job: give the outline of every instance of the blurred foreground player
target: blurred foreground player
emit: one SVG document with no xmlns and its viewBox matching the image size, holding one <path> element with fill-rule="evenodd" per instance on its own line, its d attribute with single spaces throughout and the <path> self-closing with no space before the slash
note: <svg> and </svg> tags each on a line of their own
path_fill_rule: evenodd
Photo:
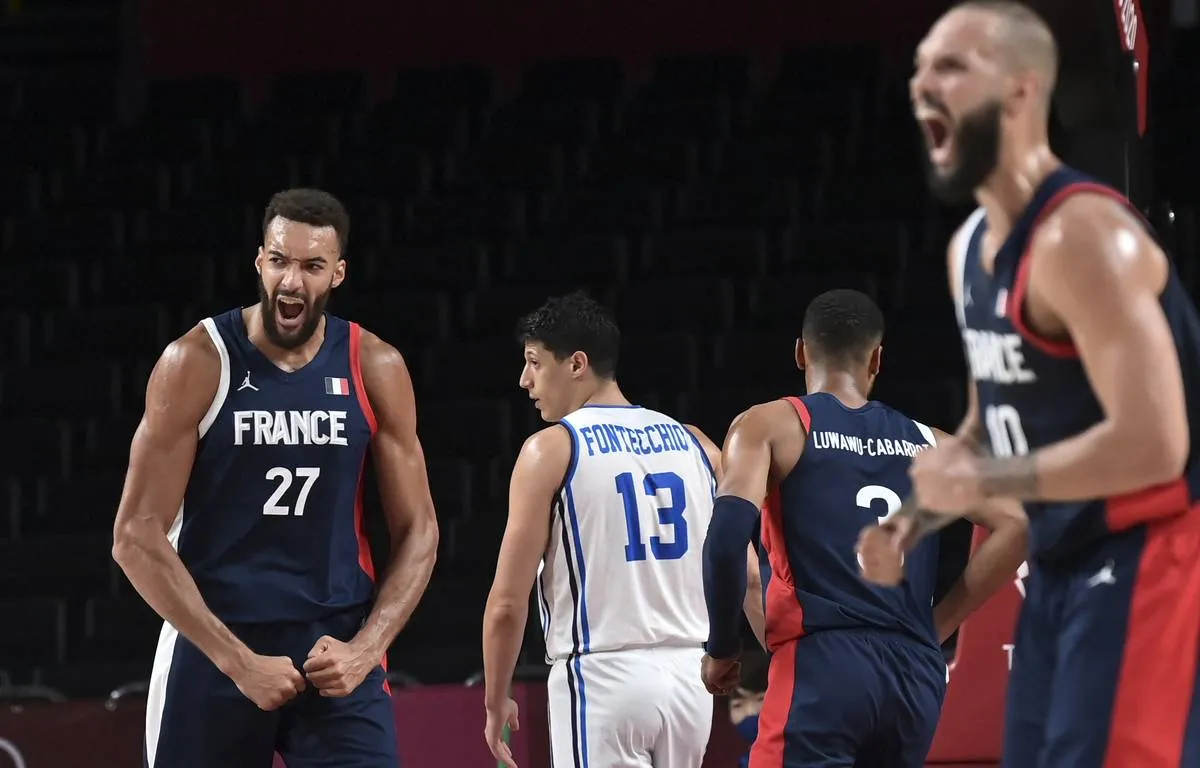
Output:
<svg viewBox="0 0 1200 768">
<path fill-rule="evenodd" d="M 931 185 L 942 198 L 962 202 L 974 197 L 980 205 L 949 244 L 949 274 L 971 373 L 970 408 L 958 436 L 919 456 L 911 469 L 918 513 L 913 537 L 988 498 L 1007 497 L 1023 500 L 1031 524 L 1031 570 L 1017 634 L 1006 718 L 1004 765 L 1014 768 L 1162 768 L 1200 765 L 1200 700 L 1195 695 L 1200 632 L 1200 465 L 1194 452 L 1200 419 L 1200 322 L 1189 297 L 1145 222 L 1120 194 L 1066 166 L 1050 152 L 1047 123 L 1057 69 L 1056 43 L 1043 21 L 1022 5 L 1004 2 L 972 2 L 950 11 L 936 23 L 920 46 L 911 87 L 913 106 L 927 138 Z M 976 449 L 986 438 L 991 456 Z"/>
<path fill-rule="evenodd" d="M 398 351 L 358 326 L 323 312 L 329 295 L 346 277 L 344 257 L 349 220 L 340 202 L 322 191 L 296 189 L 277 194 L 266 209 L 263 244 L 254 263 L 259 275 L 260 304 L 209 318 L 167 348 L 150 376 L 144 417 L 133 439 L 129 470 L 115 526 L 114 556 L 138 592 L 164 619 L 149 690 L 145 755 L 149 768 L 268 768 L 277 750 L 290 767 L 391 768 L 398 764 L 394 717 L 381 660 L 427 586 L 439 538 L 416 427 L 414 398 L 407 368 Z M 391 544 L 391 559 L 373 602 L 374 574 L 362 527 L 362 473 L 368 445 L 372 448 Z"/>
<path fill-rule="evenodd" d="M 946 681 L 946 667 L 940 646 L 965 617 L 1010 580 L 1025 553 L 1024 520 L 1016 504 L 983 504 L 971 518 L 993 531 L 943 600 L 933 607 L 938 567 L 939 541 L 929 538 L 908 553 L 900 579 L 900 556 L 882 531 L 868 532 L 856 557 L 861 532 L 901 506 L 901 498 L 911 492 L 908 473 L 913 457 L 939 440 L 935 431 L 868 397 L 880 368 L 884 319 L 872 299 L 857 291 L 835 290 L 818 296 L 808 307 L 796 353 L 796 364 L 804 370 L 808 394 L 753 406 L 733 422 L 723 452 L 724 473 L 703 554 L 711 634 L 703 667 L 704 680 L 713 693 L 728 693 L 736 685 L 739 653 L 736 631 L 746 544 L 753 535 L 763 501 L 772 489 L 762 523 L 762 541 L 772 570 L 766 588 L 766 640 L 773 653 L 766 696 L 750 758 L 750 768 L 840 766 L 922 768 L 939 719 Z M 870 585 L 860 576 L 860 563 L 869 573 L 891 568 L 892 588 Z"/>
<path fill-rule="evenodd" d="M 483 637 L 487 718 L 485 737 L 498 760 L 515 765 L 501 737 L 504 724 L 517 728 L 517 708 L 508 694 L 526 622 L 530 592 L 536 581 L 548 661 L 552 664 L 548 685 L 551 751 L 554 768 L 601 766 L 699 768 L 705 752 L 713 717 L 713 700 L 696 676 L 707 628 L 702 588 L 701 550 L 712 509 L 718 448 L 703 434 L 663 414 L 630 404 L 615 381 L 620 331 L 603 307 L 581 293 L 550 300 L 519 323 L 518 334 L 525 358 L 520 380 L 544 420 L 555 424 L 530 436 L 518 456 L 510 484 L 509 515 L 484 619 Z"/>
</svg>

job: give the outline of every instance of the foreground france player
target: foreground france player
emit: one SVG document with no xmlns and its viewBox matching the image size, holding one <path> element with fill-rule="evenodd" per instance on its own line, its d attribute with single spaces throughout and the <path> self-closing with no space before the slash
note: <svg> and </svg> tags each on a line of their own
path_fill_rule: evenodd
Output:
<svg viewBox="0 0 1200 768">
<path fill-rule="evenodd" d="M 145 414 L 132 442 L 129 469 L 114 529 L 114 557 L 138 592 L 164 619 L 148 695 L 145 758 L 149 768 L 268 768 L 277 750 L 291 768 L 391 768 L 397 764 L 396 726 L 382 661 L 394 636 L 404 626 L 427 585 L 436 555 L 438 531 L 416 428 L 414 395 L 405 362 L 395 349 L 358 326 L 323 312 L 328 296 L 345 279 L 348 217 L 340 202 L 322 191 L 298 189 L 277 194 L 267 207 L 256 265 L 261 302 L 207 319 L 165 349 L 148 383 Z M 362 471 L 370 445 L 392 544 L 390 560 L 379 590 L 362 528 Z"/>
<path fill-rule="evenodd" d="M 620 333 L 605 309 L 584 295 L 577 294 L 551 300 L 519 323 L 525 362 L 520 381 L 544 419 L 555 424 L 532 435 L 521 449 L 510 483 L 509 517 L 485 614 L 483 636 L 487 718 L 485 737 L 496 758 L 513 767 L 513 757 L 501 738 L 503 725 L 517 726 L 517 708 L 508 694 L 527 618 L 530 591 L 536 581 L 550 673 L 548 691 L 553 768 L 604 766 L 699 768 L 712 724 L 713 699 L 696 677 L 708 631 L 702 592 L 701 550 L 712 509 L 717 447 L 701 433 L 661 413 L 629 404 L 615 380 Z"/>
<path fill-rule="evenodd" d="M 969 2 L 942 16 L 920 45 L 911 90 L 914 111 L 926 134 L 930 185 L 945 199 L 980 204 L 949 244 L 949 274 L 971 373 L 970 410 L 956 438 L 918 457 L 911 471 L 918 506 L 953 516 L 989 497 L 1023 499 L 1031 530 L 1031 571 L 1016 637 L 1005 725 L 1004 765 L 1019 768 L 1130 766 L 1157 768 L 1200 765 L 1200 696 L 1196 696 L 1200 651 L 1200 371 L 1200 320 L 1186 289 L 1141 216 L 1120 193 L 1066 166 L 1050 151 L 1048 124 L 1057 70 L 1056 42 L 1046 24 L 1024 5 L 1011 2 Z"/>
<path fill-rule="evenodd" d="M 736 630 L 745 544 L 753 536 L 762 502 L 773 488 L 762 521 L 762 540 L 771 570 L 766 592 L 766 640 L 773 653 L 767 691 L 750 760 L 750 768 L 849 766 L 922 768 L 938 722 L 947 673 L 940 645 L 967 615 L 1008 582 L 1024 556 L 1024 520 L 1016 504 L 983 506 L 972 518 L 993 531 L 943 600 L 933 607 L 939 559 L 938 539 L 928 539 L 907 554 L 902 582 L 892 589 L 870 585 L 860 576 L 860 567 L 877 574 L 891 557 L 898 571 L 900 556 L 876 522 L 901 506 L 901 498 L 911 491 L 907 472 L 915 455 L 937 442 L 939 433 L 868 397 L 880 367 L 884 319 L 872 300 L 858 291 L 833 290 L 815 298 L 807 309 L 795 360 L 804 371 L 809 395 L 756 405 L 734 420 L 723 451 L 725 470 L 705 547 L 705 584 L 711 627 L 702 676 L 712 692 L 727 693 L 736 682 L 738 648 Z"/>
</svg>

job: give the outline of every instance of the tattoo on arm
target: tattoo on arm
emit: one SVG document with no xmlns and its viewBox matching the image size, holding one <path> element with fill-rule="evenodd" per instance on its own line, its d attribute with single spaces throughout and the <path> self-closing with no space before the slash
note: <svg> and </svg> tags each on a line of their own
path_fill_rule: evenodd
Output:
<svg viewBox="0 0 1200 768">
<path fill-rule="evenodd" d="M 990 457 L 982 457 L 978 460 L 982 492 L 989 497 L 1009 497 L 1024 500 L 1037 499 L 1039 485 L 1035 453 L 1001 459 Z"/>
</svg>

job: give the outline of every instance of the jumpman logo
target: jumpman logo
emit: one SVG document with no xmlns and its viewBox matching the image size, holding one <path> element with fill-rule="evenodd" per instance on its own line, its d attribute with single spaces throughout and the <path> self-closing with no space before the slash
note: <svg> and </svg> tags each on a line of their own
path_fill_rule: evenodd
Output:
<svg viewBox="0 0 1200 768">
<path fill-rule="evenodd" d="M 1088 579 L 1087 586 L 1091 588 L 1101 585 L 1101 584 L 1112 585 L 1116 584 L 1114 573 L 1115 562 L 1110 558 L 1101 569 Z"/>
<path fill-rule="evenodd" d="M 243 381 L 236 391 L 240 391 L 247 389 L 255 391 L 259 391 L 259 389 L 251 383 L 250 378 L 250 372 L 247 372 Z"/>
</svg>

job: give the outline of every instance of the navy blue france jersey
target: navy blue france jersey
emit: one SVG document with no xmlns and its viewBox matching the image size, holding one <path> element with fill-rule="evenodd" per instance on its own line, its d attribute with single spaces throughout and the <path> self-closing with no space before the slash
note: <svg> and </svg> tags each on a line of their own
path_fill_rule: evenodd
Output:
<svg viewBox="0 0 1200 768">
<path fill-rule="evenodd" d="M 928 537 L 906 556 L 906 581 L 894 588 L 878 587 L 863 580 L 855 551 L 860 532 L 895 511 L 912 490 L 908 470 L 916 453 L 936 442 L 932 429 L 875 400 L 852 410 L 832 395 L 822 393 L 788 399 L 797 410 L 807 435 L 801 458 L 768 499 L 761 532 L 771 572 L 766 574 L 766 636 L 771 649 L 804 635 L 828 629 L 871 629 L 900 632 L 937 649 L 938 645 L 931 609 L 937 580 L 939 547 L 938 537 Z"/>
<path fill-rule="evenodd" d="M 1029 245 L 1038 224 L 1072 194 L 1083 192 L 1110 196 L 1140 216 L 1120 193 L 1065 165 L 1046 178 L 998 251 L 990 275 L 983 267 L 981 249 L 988 222 L 981 207 L 967 221 L 959 250 L 954 255 L 959 284 L 957 308 L 968 363 L 977 391 L 981 418 L 986 426 L 993 454 L 1002 457 L 1022 454 L 1082 433 L 1105 417 L 1072 342 L 1041 337 L 1026 325 L 1023 314 L 1029 275 Z M 1072 502 L 1026 503 L 1033 556 L 1050 561 L 1073 557 L 1110 533 L 1185 512 L 1200 495 L 1200 469 L 1195 448 L 1200 442 L 1200 322 L 1193 304 L 1173 267 L 1160 301 L 1171 328 L 1182 369 L 1193 450 L 1183 477 L 1172 483 L 1116 498 Z"/>
<path fill-rule="evenodd" d="M 221 356 L 221 376 L 218 392 L 200 427 L 200 441 L 180 514 L 170 535 L 209 608 L 224 622 L 314 621 L 339 610 L 366 604 L 372 598 L 374 573 L 362 528 L 362 467 L 376 424 L 362 383 L 359 365 L 359 326 L 326 314 L 324 343 L 311 362 L 290 374 L 275 366 L 249 340 L 240 307 L 201 322 Z"/>
</svg>

